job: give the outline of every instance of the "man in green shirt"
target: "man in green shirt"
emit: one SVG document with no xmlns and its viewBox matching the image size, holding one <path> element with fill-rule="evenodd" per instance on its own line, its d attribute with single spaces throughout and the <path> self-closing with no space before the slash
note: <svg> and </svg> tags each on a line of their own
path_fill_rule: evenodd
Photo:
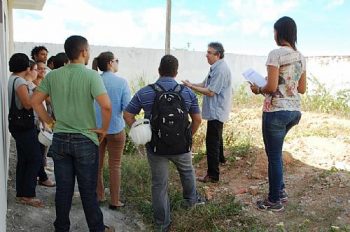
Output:
<svg viewBox="0 0 350 232">
<path fill-rule="evenodd" d="M 56 232 L 69 231 L 70 225 L 69 214 L 71 206 L 75 182 L 75 177 L 77 178 L 79 190 L 89 230 L 98 232 L 107 231 L 114 231 L 114 228 L 105 226 L 103 220 L 103 216 L 98 204 L 96 192 L 98 161 L 98 149 L 99 141 L 103 140 L 109 127 L 111 112 L 111 104 L 105 88 L 99 75 L 96 71 L 87 69 L 85 66 L 88 62 L 90 54 L 88 42 L 84 37 L 78 36 L 71 36 L 65 41 L 64 48 L 71 63 L 61 68 L 51 71 L 41 83 L 37 90 L 34 94 L 32 100 L 33 107 L 41 119 L 49 125 L 53 125 L 54 134 L 50 152 L 54 161 L 55 169 L 55 177 L 57 185 L 55 200 L 56 208 L 56 218 L 54 225 Z M 100 106 L 102 114 L 102 128 L 96 128 L 96 123 L 94 107 L 94 98 Z M 45 100 L 50 95 L 56 121 L 51 118 L 41 103 Z"/>
</svg>

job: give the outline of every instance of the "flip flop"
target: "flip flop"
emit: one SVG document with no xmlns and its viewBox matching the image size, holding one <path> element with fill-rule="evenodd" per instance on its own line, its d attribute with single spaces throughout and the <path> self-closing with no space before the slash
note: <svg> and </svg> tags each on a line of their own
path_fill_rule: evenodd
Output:
<svg viewBox="0 0 350 232">
<path fill-rule="evenodd" d="M 39 199 L 35 198 L 32 198 L 22 197 L 18 199 L 18 203 L 25 205 L 33 206 L 34 207 L 39 208 L 43 208 L 44 206 L 43 202 Z"/>
<path fill-rule="evenodd" d="M 47 181 L 39 181 L 38 184 L 42 186 L 49 187 L 55 187 L 56 185 L 56 183 L 50 180 L 45 180 Z M 46 183 L 47 182 L 49 183 Z"/>
</svg>

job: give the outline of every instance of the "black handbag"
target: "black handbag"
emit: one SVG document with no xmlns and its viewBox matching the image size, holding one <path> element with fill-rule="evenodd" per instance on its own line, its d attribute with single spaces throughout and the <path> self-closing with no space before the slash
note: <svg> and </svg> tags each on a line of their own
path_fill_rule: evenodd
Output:
<svg viewBox="0 0 350 232">
<path fill-rule="evenodd" d="M 15 102 L 15 91 L 14 86 L 16 81 L 18 77 L 16 77 L 13 83 L 12 94 L 11 100 L 11 104 L 8 116 L 9 126 L 9 130 L 11 133 L 16 132 L 26 131 L 34 128 L 34 116 L 33 109 L 26 110 L 24 107 L 20 110 L 18 109 Z"/>
</svg>

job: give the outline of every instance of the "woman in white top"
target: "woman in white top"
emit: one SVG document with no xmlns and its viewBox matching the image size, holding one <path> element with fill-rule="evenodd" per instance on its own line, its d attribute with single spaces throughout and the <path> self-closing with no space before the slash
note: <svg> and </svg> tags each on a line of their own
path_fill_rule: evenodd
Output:
<svg viewBox="0 0 350 232">
<path fill-rule="evenodd" d="M 39 75 L 39 65 L 42 69 L 44 63 L 39 61 L 40 62 L 34 63 L 36 62 L 30 60 L 29 62 L 30 68 L 29 72 L 25 75 L 25 78 L 27 82 L 30 96 L 32 95 L 35 89 L 40 83 L 43 78 L 42 74 L 42 70 L 40 76 Z M 39 143 L 40 145 L 40 152 L 42 156 L 42 160 L 38 174 L 39 179 L 38 184 L 47 187 L 55 187 L 55 182 L 54 182 L 49 179 L 47 174 L 45 170 L 46 162 L 46 148 L 43 144 Z M 37 130 L 37 134 L 39 134 L 40 130 L 40 128 L 44 128 L 45 126 L 40 120 L 37 115 L 35 111 L 34 113 L 34 122 Z M 46 104 L 47 103 L 43 102 L 45 108 L 46 108 Z"/>
<path fill-rule="evenodd" d="M 294 125 L 298 124 L 301 117 L 301 106 L 300 93 L 303 94 L 306 90 L 306 76 L 305 57 L 296 49 L 297 35 L 297 28 L 296 24 L 292 18 L 286 16 L 277 20 L 274 26 L 274 38 L 279 48 L 273 50 L 269 53 L 266 64 L 268 73 L 266 86 L 260 87 L 253 85 L 251 87 L 252 92 L 256 94 L 263 94 L 265 97 L 263 108 L 262 125 L 263 138 L 266 152 L 268 157 L 268 168 L 269 190 L 268 198 L 257 201 L 257 208 L 263 210 L 280 211 L 284 209 L 283 202 L 287 202 L 287 195 L 283 178 L 283 167 L 282 150 L 284 139 L 287 133 Z"/>
</svg>

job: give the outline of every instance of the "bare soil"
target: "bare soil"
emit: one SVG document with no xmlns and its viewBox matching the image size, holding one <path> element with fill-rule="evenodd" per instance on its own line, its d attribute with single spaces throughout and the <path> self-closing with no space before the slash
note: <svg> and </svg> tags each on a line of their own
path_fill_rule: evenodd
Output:
<svg viewBox="0 0 350 232">
<path fill-rule="evenodd" d="M 304 113 L 300 124 L 291 130 L 286 139 L 283 150 L 284 173 L 289 199 L 284 211 L 279 213 L 263 212 L 256 209 L 255 204 L 256 200 L 266 195 L 268 191 L 267 170 L 267 159 L 265 154 L 261 136 L 261 117 L 260 108 L 252 109 L 235 109 L 231 116 L 231 120 L 225 126 L 225 135 L 236 134 L 251 137 L 251 145 L 248 154 L 243 154 L 234 159 L 231 151 L 227 149 L 228 164 L 221 167 L 221 182 L 213 184 L 206 184 L 198 183 L 199 188 L 203 188 L 206 196 L 209 200 L 221 197 L 228 194 L 234 195 L 244 206 L 243 210 L 248 214 L 256 217 L 270 231 L 350 231 L 350 157 L 348 153 L 350 149 L 350 120 L 339 118 L 333 115 L 310 113 Z M 53 222 L 55 218 L 54 196 L 55 188 L 36 187 L 38 198 L 43 199 L 46 206 L 42 209 L 26 206 L 16 203 L 14 184 L 16 156 L 12 140 L 9 172 L 7 227 L 7 232 L 30 231 L 40 232 L 53 231 Z M 110 211 L 106 206 L 102 206 L 105 222 L 116 227 L 117 231 L 146 231 L 145 227 L 140 217 L 136 215 L 127 207 L 119 211 Z M 71 231 L 79 232 L 88 231 L 78 192 L 74 196 L 71 214 Z M 204 158 L 196 167 L 197 176 L 205 174 L 206 168 L 206 162 Z M 239 225 L 234 229 L 239 230 Z M 50 178 L 54 178 L 51 172 Z M 52 166 L 52 161 L 48 164 Z"/>
<path fill-rule="evenodd" d="M 350 149 L 350 120 L 339 118 L 332 115 L 309 113 L 303 113 L 302 119 L 299 125 L 292 129 L 286 139 L 283 150 L 284 172 L 284 177 L 289 198 L 284 211 L 276 213 L 260 211 L 256 209 L 256 201 L 267 195 L 268 191 L 267 168 L 267 160 L 261 136 L 261 114 L 255 109 L 237 109 L 232 115 L 230 122 L 224 127 L 225 135 L 239 131 L 250 134 L 253 142 L 248 154 L 240 156 L 235 160 L 230 159 L 231 153 L 226 150 L 226 155 L 231 161 L 225 166 L 221 166 L 221 181 L 217 184 L 200 184 L 199 186 L 204 188 L 207 198 L 211 199 L 218 198 L 226 194 L 235 195 L 237 200 L 242 203 L 247 214 L 255 216 L 271 231 L 350 231 L 350 157 L 348 153 Z M 200 162 L 196 168 L 197 175 L 206 174 L 206 163 L 205 159 Z"/>
</svg>

